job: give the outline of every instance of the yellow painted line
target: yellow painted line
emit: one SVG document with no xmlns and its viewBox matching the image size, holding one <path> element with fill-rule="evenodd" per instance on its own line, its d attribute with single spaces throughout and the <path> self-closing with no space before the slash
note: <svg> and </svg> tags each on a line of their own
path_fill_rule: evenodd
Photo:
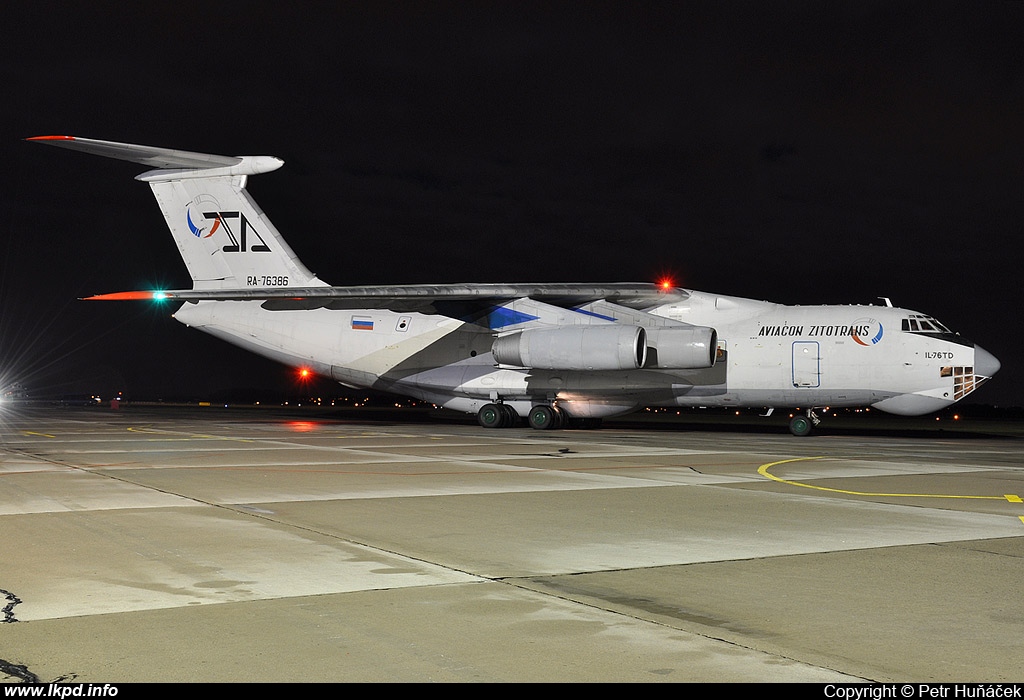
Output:
<svg viewBox="0 0 1024 700">
<path fill-rule="evenodd" d="M 783 479 L 772 474 L 768 470 L 775 466 L 788 463 L 821 459 L 826 457 L 806 457 L 778 461 L 762 465 L 758 469 L 759 474 L 779 483 L 822 491 L 851 495 L 877 497 L 933 498 L 965 499 L 996 500 L 1008 499 L 1008 496 L 987 496 L 965 495 L 933 494 L 899 493 L 864 492 L 826 487 Z"/>
<path fill-rule="evenodd" d="M 1024 502 L 1020 496 L 1012 494 L 1007 494 L 1003 497 L 1005 497 L 1007 501 L 1014 503 L 1020 503 Z"/>
<path fill-rule="evenodd" d="M 22 434 L 28 436 L 28 435 L 39 436 L 50 438 L 55 438 L 55 436 L 50 434 L 36 432 L 30 431 L 23 431 Z"/>
<path fill-rule="evenodd" d="M 126 430 L 130 432 L 138 432 L 152 435 L 169 436 L 157 438 L 162 441 L 189 441 L 197 439 L 212 440 L 221 440 L 250 443 L 256 441 L 248 439 L 224 436 L 201 434 L 192 434 L 190 435 L 168 431 L 153 429 L 146 427 L 128 427 Z M 175 435 L 180 437 L 168 437 Z"/>
</svg>

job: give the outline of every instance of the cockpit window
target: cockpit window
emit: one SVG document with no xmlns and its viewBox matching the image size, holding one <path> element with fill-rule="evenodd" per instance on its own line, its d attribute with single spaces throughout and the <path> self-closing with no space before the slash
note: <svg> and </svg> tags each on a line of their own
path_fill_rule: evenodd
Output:
<svg viewBox="0 0 1024 700">
<path fill-rule="evenodd" d="M 914 314 L 902 320 L 902 330 L 905 332 L 941 333 L 950 334 L 950 330 L 934 318 L 918 314 Z"/>
</svg>

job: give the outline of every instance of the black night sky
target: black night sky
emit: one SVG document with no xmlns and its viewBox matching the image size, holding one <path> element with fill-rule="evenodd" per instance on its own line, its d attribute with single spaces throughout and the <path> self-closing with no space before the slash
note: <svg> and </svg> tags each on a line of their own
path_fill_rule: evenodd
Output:
<svg viewBox="0 0 1024 700">
<path fill-rule="evenodd" d="M 123 390 L 130 398 L 199 397 L 238 388 L 277 389 L 291 380 L 285 369 L 180 325 L 163 308 L 76 300 L 91 293 L 191 285 L 148 187 L 131 179 L 145 167 L 23 142 L 25 136 L 63 134 L 215 153 L 277 155 L 286 167 L 250 180 L 250 191 L 309 268 L 331 284 L 551 281 L 653 281 L 668 273 L 683 287 L 788 303 L 876 303 L 884 295 L 898 306 L 928 313 L 999 357 L 1004 370 L 972 399 L 986 403 L 1024 406 L 1020 271 L 1024 205 L 1024 2 L 369 2 L 363 3 L 153 2 L 27 3 L 6 4 L 0 22 L 0 237 L 0 355 L 5 376 L 23 381 L 36 394 Z"/>
</svg>

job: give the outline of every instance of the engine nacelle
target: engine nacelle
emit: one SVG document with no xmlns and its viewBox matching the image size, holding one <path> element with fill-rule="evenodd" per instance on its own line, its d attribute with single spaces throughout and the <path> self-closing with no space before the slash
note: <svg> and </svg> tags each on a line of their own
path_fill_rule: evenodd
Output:
<svg viewBox="0 0 1024 700">
<path fill-rule="evenodd" d="M 698 369 L 714 367 L 717 354 L 717 332 L 714 328 L 697 326 L 669 327 L 650 328 L 647 332 L 648 356 L 647 368 L 668 369 Z"/>
<path fill-rule="evenodd" d="M 647 352 L 646 331 L 643 327 L 612 324 L 596 325 L 569 326 L 550 329 L 531 329 L 497 338 L 492 345 L 492 353 L 496 363 L 520 367 L 553 370 L 630 370 L 644 367 Z"/>
</svg>

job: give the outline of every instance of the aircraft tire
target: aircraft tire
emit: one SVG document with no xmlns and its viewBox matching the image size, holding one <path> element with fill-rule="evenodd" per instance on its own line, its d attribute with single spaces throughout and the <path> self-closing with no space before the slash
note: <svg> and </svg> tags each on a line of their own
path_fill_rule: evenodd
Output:
<svg viewBox="0 0 1024 700">
<path fill-rule="evenodd" d="M 520 417 L 517 411 L 513 407 L 508 404 L 500 404 L 500 406 L 506 415 L 506 420 L 501 427 L 515 427 L 519 422 Z"/>
<path fill-rule="evenodd" d="M 546 430 L 554 428 L 557 422 L 558 417 L 552 407 L 544 405 L 536 405 L 531 408 L 527 418 L 530 427 L 540 430 Z"/>
<path fill-rule="evenodd" d="M 798 415 L 791 419 L 789 428 L 792 434 L 799 437 L 804 437 L 810 434 L 813 429 L 813 424 L 810 418 L 806 416 L 802 416 Z"/>
<path fill-rule="evenodd" d="M 489 403 L 480 408 L 477 414 L 477 419 L 480 426 L 487 428 L 494 428 L 503 427 L 507 420 L 507 417 L 503 407 L 497 404 Z"/>
</svg>

